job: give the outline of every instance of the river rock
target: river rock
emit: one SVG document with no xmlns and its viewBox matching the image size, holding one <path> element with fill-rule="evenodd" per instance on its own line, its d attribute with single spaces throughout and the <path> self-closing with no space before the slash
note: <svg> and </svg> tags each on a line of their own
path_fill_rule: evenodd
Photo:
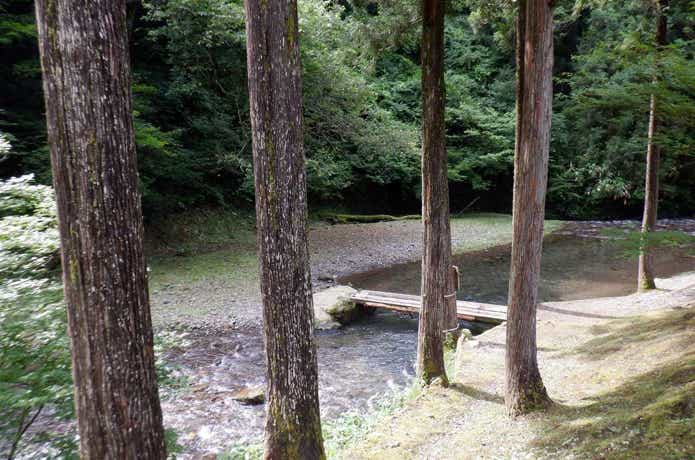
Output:
<svg viewBox="0 0 695 460">
<path fill-rule="evenodd" d="M 256 405 L 264 403 L 265 399 L 264 390 L 262 387 L 259 386 L 255 387 L 248 387 L 237 391 L 231 394 L 231 398 L 243 404 L 250 405 Z"/>
<path fill-rule="evenodd" d="M 351 299 L 352 294 L 357 292 L 353 287 L 340 285 L 326 289 L 314 294 L 313 298 L 315 318 L 315 326 L 319 329 L 333 329 L 339 327 L 352 321 L 358 316 L 359 310 L 357 306 Z"/>
</svg>

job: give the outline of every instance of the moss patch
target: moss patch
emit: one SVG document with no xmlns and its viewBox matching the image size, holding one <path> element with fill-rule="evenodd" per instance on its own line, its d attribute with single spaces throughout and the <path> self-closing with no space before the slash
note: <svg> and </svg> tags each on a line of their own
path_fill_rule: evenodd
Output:
<svg viewBox="0 0 695 460">
<path fill-rule="evenodd" d="M 628 364 L 642 360 L 655 360 L 654 369 L 637 375 L 616 386 L 590 398 L 587 405 L 576 407 L 557 405 L 541 423 L 538 431 L 541 435 L 534 444 L 546 455 L 576 456 L 580 458 L 651 459 L 682 459 L 695 452 L 695 439 L 692 435 L 695 425 L 695 308 L 690 307 L 652 313 L 630 318 L 613 321 L 602 328 L 592 328 L 591 332 L 600 334 L 576 348 L 573 353 L 583 360 L 597 360 L 613 355 L 622 357 Z M 614 367 L 610 373 L 611 379 L 619 376 L 623 370 Z M 671 342 L 664 351 L 657 347 L 667 340 Z"/>
<path fill-rule="evenodd" d="M 327 212 L 323 212 L 316 215 L 319 219 L 324 220 L 332 224 L 366 223 L 371 223 L 388 221 L 417 220 L 421 219 L 421 215 L 413 215 L 397 216 L 381 214 L 373 215 L 341 214 Z"/>
<path fill-rule="evenodd" d="M 250 213 L 230 210 L 202 210 L 195 212 L 170 216 L 166 220 L 151 222 L 146 229 L 146 244 L 148 254 L 162 256 L 169 255 L 188 256 L 232 246 L 255 252 L 255 246 L 254 216 Z"/>
<path fill-rule="evenodd" d="M 542 436 L 534 443 L 547 455 L 561 454 L 566 458 L 570 453 L 580 458 L 645 459 L 685 459 L 695 451 L 695 438 L 692 433 L 695 428 L 695 356 L 692 352 L 689 356 L 665 364 L 654 371 L 637 376 L 619 387 L 596 397 L 590 405 L 581 408 L 557 406 L 543 423 Z"/>
<path fill-rule="evenodd" d="M 507 214 L 487 213 L 474 213 L 453 217 L 451 221 L 452 241 L 452 251 L 456 254 L 509 244 L 512 240 L 512 216 Z M 565 222 L 557 220 L 546 220 L 544 224 L 544 233 L 547 235 L 563 227 Z"/>
<path fill-rule="evenodd" d="M 211 280 L 224 278 L 231 283 L 247 283 L 258 279 L 258 262 L 254 251 L 243 250 L 239 251 L 220 250 L 213 252 L 184 257 L 174 256 L 155 256 L 150 258 L 150 273 L 151 285 L 155 290 L 164 286 L 177 285 L 183 283 L 194 283 L 205 280 Z"/>
</svg>

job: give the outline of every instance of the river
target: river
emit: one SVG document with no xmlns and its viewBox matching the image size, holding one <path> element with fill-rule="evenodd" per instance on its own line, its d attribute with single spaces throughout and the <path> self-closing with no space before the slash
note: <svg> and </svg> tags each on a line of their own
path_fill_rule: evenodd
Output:
<svg viewBox="0 0 695 460">
<path fill-rule="evenodd" d="M 191 389 L 164 403 L 166 422 L 178 430 L 188 453 L 194 456 L 234 443 L 255 442 L 261 440 L 263 424 L 263 406 L 245 406 L 231 399 L 231 391 L 247 386 L 263 385 L 264 371 L 261 330 L 257 326 L 226 330 L 216 334 L 188 332 L 189 346 L 169 353 L 167 359 L 180 365 L 192 384 Z M 349 411 L 364 412 L 379 399 L 400 391 L 412 382 L 416 349 L 417 319 L 408 315 L 379 311 L 373 315 L 339 330 L 317 333 L 321 408 L 324 420 L 331 420 Z M 556 301 L 626 295 L 635 291 L 637 263 L 635 258 L 626 258 L 621 248 L 608 239 L 580 237 L 573 233 L 548 236 L 544 243 L 540 301 Z M 506 304 L 510 248 L 504 246 L 455 256 L 461 275 L 459 299 Z M 360 288 L 418 294 L 420 286 L 420 263 L 408 263 L 344 277 L 337 282 Z M 663 278 L 695 269 L 695 258 L 679 249 L 661 249 L 656 258 L 656 273 Z M 485 329 L 475 324 L 463 324 L 477 333 Z"/>
</svg>

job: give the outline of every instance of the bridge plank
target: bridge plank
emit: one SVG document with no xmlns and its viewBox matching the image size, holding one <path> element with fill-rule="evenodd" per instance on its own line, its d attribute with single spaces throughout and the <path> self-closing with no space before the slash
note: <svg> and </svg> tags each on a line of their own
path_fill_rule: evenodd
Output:
<svg viewBox="0 0 695 460">
<path fill-rule="evenodd" d="M 419 313 L 422 301 L 420 296 L 407 294 L 378 291 L 363 290 L 353 294 L 352 300 L 359 304 L 371 307 L 411 313 Z M 490 304 L 486 303 L 465 301 L 457 301 L 457 316 L 461 319 L 472 321 L 496 322 L 502 322 L 507 320 L 507 307 L 503 305 Z"/>
</svg>

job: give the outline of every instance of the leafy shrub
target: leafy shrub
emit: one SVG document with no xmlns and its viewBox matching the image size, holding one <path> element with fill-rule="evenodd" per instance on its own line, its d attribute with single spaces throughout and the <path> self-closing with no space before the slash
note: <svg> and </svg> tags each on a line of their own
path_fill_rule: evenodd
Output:
<svg viewBox="0 0 695 460">
<path fill-rule="evenodd" d="M 67 418 L 73 415 L 69 344 L 66 328 L 67 321 L 62 298 L 62 287 L 55 273 L 58 250 L 57 222 L 52 190 L 46 186 L 32 184 L 33 176 L 29 175 L 0 182 L 0 364 L 0 434 L 10 440 L 8 446 L 0 444 L 0 448 L 7 448 L 9 457 L 14 456 L 19 448 L 22 437 L 41 412 L 50 412 L 55 418 Z M 74 449 L 74 443 L 63 439 L 57 450 L 65 454 Z"/>
<path fill-rule="evenodd" d="M 21 446 L 22 439 L 31 425 L 43 414 L 47 414 L 53 419 L 71 419 L 74 415 L 69 336 L 67 332 L 67 319 L 62 287 L 58 274 L 59 260 L 59 241 L 53 192 L 50 187 L 34 184 L 32 175 L 0 181 L 0 438 L 10 441 L 0 441 L 0 452 L 7 449 L 7 457 L 13 458 Z M 174 367 L 163 360 L 164 351 L 175 346 L 186 346 L 185 335 L 176 331 L 161 331 L 155 338 L 157 375 L 160 383 L 173 391 L 182 391 L 188 383 Z M 41 444 L 40 449 L 47 455 L 74 456 L 76 452 L 75 438 L 70 431 L 66 434 L 37 433 L 31 440 Z M 167 429 L 167 439 L 173 453 L 176 446 L 174 432 Z"/>
</svg>

